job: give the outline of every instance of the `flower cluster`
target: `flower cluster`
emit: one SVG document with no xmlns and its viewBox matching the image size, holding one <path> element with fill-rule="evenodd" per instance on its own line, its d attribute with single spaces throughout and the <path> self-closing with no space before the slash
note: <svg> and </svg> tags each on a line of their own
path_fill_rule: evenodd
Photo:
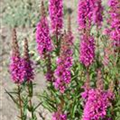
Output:
<svg viewBox="0 0 120 120">
<path fill-rule="evenodd" d="M 109 5 L 110 9 L 109 13 L 110 15 L 110 19 L 108 21 L 110 25 L 109 33 L 111 40 L 113 40 L 114 47 L 115 46 L 120 47 L 120 11 L 119 13 L 120 9 L 120 6 L 119 8 L 120 4 L 120 1 L 118 0 L 109 0 Z"/>
<path fill-rule="evenodd" d="M 10 66 L 10 70 L 13 82 L 18 83 L 18 84 L 23 82 L 22 75 L 23 75 L 23 71 L 22 66 L 23 68 L 22 64 L 22 60 L 20 56 L 18 43 L 17 42 L 16 30 L 14 28 L 13 33 L 12 38 L 13 36 L 12 42 L 13 46 L 12 44 L 12 53 Z"/>
<path fill-rule="evenodd" d="M 94 4 L 93 17 L 92 16 L 93 22 L 93 23 L 97 25 L 97 26 L 101 26 L 101 24 L 103 20 L 103 16 L 102 15 L 103 11 L 103 7 L 101 1 L 102 0 L 92 0 L 95 1 Z"/>
<path fill-rule="evenodd" d="M 41 57 L 44 57 L 45 54 L 51 52 L 53 47 L 52 44 L 52 43 L 49 32 L 49 28 L 47 19 L 45 15 L 44 5 L 42 1 L 41 9 L 41 13 L 42 15 L 40 20 L 38 24 L 37 23 L 36 32 L 36 36 L 37 48 L 39 53 Z"/>
<path fill-rule="evenodd" d="M 82 118 L 82 120 L 99 120 L 101 118 L 105 118 L 105 117 L 107 113 L 107 109 L 111 104 L 109 98 L 111 97 L 108 91 L 104 91 L 97 89 L 90 89 L 88 93 L 88 95 L 87 99 L 85 103 L 84 110 Z"/>
<path fill-rule="evenodd" d="M 102 21 L 103 21 L 102 15 L 103 9 L 103 8 L 101 4 L 101 0 L 79 0 L 78 11 L 78 22 L 80 31 L 82 29 L 90 28 L 90 27 L 93 21 L 94 24 L 97 24 L 97 26 L 100 26 Z"/>
<path fill-rule="evenodd" d="M 86 20 L 90 21 L 89 22 L 89 27 L 91 24 L 91 20 L 92 12 L 91 7 L 92 9 L 90 2 L 91 1 L 85 0 L 79 0 L 78 11 L 78 19 L 79 29 L 85 29 L 86 27 Z"/>
<path fill-rule="evenodd" d="M 24 58 L 22 59 L 23 69 L 22 67 L 23 73 L 23 78 L 22 76 L 23 80 L 30 81 L 34 79 L 33 65 L 33 63 L 30 59 L 28 46 L 28 42 L 26 38 L 25 40 L 24 49 Z"/>
<path fill-rule="evenodd" d="M 67 115 L 65 114 L 60 114 L 57 112 L 53 114 L 52 119 L 53 120 L 67 120 Z"/>
<path fill-rule="evenodd" d="M 104 90 L 104 85 L 102 77 L 102 73 L 100 69 L 98 69 L 97 72 L 97 77 L 96 88 L 91 88 L 87 86 L 84 86 L 84 90 L 85 90 L 81 95 L 84 100 L 85 104 L 84 105 L 84 109 L 83 113 L 82 120 L 98 120 L 106 118 L 108 106 L 109 107 L 111 106 L 111 102 L 114 98 L 113 89 L 114 91 L 114 86 L 113 81 L 112 81 L 108 90 Z M 90 80 L 87 80 L 86 83 L 89 82 L 90 85 Z"/>
<path fill-rule="evenodd" d="M 51 21 L 51 26 L 52 32 L 56 34 L 56 35 L 60 34 L 61 30 L 63 26 L 63 0 L 49 0 L 49 13 Z"/>
<path fill-rule="evenodd" d="M 11 59 L 10 70 L 13 82 L 18 83 L 19 84 L 23 82 L 23 78 L 22 75 L 23 77 L 22 65 L 22 61 L 20 57 L 16 56 L 14 56 L 12 55 Z"/>
<path fill-rule="evenodd" d="M 66 88 L 66 85 L 70 83 L 71 79 L 71 73 L 70 69 L 72 65 L 72 49 L 71 47 L 73 43 L 73 37 L 71 32 L 68 32 L 68 33 L 64 35 L 61 45 L 61 50 L 59 58 L 57 60 L 57 67 L 55 71 L 55 75 L 56 79 L 54 83 L 56 89 L 59 89 L 61 93 L 65 93 L 64 92 Z"/>
<path fill-rule="evenodd" d="M 34 79 L 34 74 L 32 66 L 32 62 L 30 60 L 28 46 L 27 38 L 25 41 L 25 47 L 24 45 L 25 50 L 24 54 L 24 58 L 21 57 L 19 51 L 19 47 L 17 41 L 16 31 L 14 28 L 13 33 L 13 42 L 12 40 L 13 45 L 12 58 L 11 56 L 10 70 L 12 78 L 12 80 L 16 83 L 20 84 L 24 82 L 26 79 L 26 81 L 30 81 L 30 80 Z"/>
<path fill-rule="evenodd" d="M 80 59 L 81 63 L 82 63 L 87 67 L 91 65 L 93 63 L 95 55 L 95 49 L 94 38 L 91 36 L 85 35 L 85 34 L 81 36 L 80 51 Z"/>
</svg>

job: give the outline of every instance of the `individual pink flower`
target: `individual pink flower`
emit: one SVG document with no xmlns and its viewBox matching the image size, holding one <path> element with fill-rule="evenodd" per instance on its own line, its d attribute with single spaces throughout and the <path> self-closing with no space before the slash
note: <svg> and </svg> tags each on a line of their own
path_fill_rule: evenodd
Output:
<svg viewBox="0 0 120 120">
<path fill-rule="evenodd" d="M 45 14 L 45 10 L 43 2 L 42 1 L 41 9 L 42 15 L 40 20 L 37 25 L 36 30 L 36 35 L 37 49 L 41 57 L 42 57 L 46 56 L 44 55 L 51 52 L 53 48 L 52 43 L 49 32 L 49 28 L 47 19 Z"/>
<path fill-rule="evenodd" d="M 94 38 L 91 36 L 83 35 L 81 36 L 80 49 L 80 59 L 81 63 L 85 65 L 86 67 L 90 66 L 93 62 L 95 57 L 95 47 Z"/>
<path fill-rule="evenodd" d="M 59 35 L 63 26 L 63 0 L 49 0 L 49 13 L 51 21 L 51 27 L 52 31 L 55 35 Z"/>
</svg>

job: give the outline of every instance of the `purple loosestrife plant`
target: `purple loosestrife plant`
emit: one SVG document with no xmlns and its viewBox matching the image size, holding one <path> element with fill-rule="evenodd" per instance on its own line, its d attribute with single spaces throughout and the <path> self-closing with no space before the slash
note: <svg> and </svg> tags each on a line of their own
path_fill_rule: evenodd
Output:
<svg viewBox="0 0 120 120">
<path fill-rule="evenodd" d="M 23 73 L 23 69 L 22 58 L 20 56 L 19 48 L 17 39 L 16 30 L 17 29 L 13 29 L 12 34 L 12 53 L 10 67 L 10 71 L 12 78 L 13 82 L 17 84 L 16 97 L 17 98 L 13 97 L 12 93 L 9 93 L 7 90 L 6 92 L 12 99 L 14 102 L 15 103 L 17 104 L 17 107 L 19 107 L 19 112 L 20 110 L 19 117 L 20 119 L 23 120 L 24 118 L 23 119 L 24 115 L 23 108 L 23 103 L 21 95 L 21 86 L 24 81 L 24 79 L 22 79 Z"/>
<path fill-rule="evenodd" d="M 13 35 L 12 43 L 12 53 L 10 67 L 10 71 L 12 78 L 12 79 L 15 83 L 20 84 L 25 80 L 22 79 L 23 71 L 22 60 L 20 56 L 18 43 L 17 40 L 16 31 L 14 28 L 13 33 L 12 37 Z"/>
<path fill-rule="evenodd" d="M 31 62 L 29 52 L 28 46 L 28 42 L 26 38 L 24 44 L 24 55 L 22 58 L 20 55 L 19 48 L 17 40 L 16 30 L 14 28 L 12 38 L 13 36 L 12 43 L 12 54 L 10 66 L 11 73 L 13 81 L 17 84 L 17 89 L 13 89 L 15 90 L 11 92 L 8 92 L 6 89 L 6 93 L 10 96 L 13 101 L 17 106 L 18 107 L 20 112 L 18 117 L 19 117 L 20 120 L 27 120 L 27 112 L 28 110 L 31 114 L 30 119 L 33 120 L 33 119 L 36 120 L 35 109 L 36 111 L 37 107 L 33 105 L 32 101 L 33 93 L 33 85 L 32 80 L 34 79 L 33 62 Z"/>
<path fill-rule="evenodd" d="M 72 32 L 70 31 L 68 31 L 68 33 L 64 35 L 61 45 L 61 50 L 60 55 L 57 60 L 57 67 L 55 71 L 55 75 L 56 79 L 54 83 L 56 89 L 59 89 L 61 93 L 65 93 L 64 92 L 66 88 L 67 84 L 69 84 L 71 80 L 71 73 L 70 69 L 72 65 L 72 47 L 71 47 L 73 43 L 73 39 Z"/>
<path fill-rule="evenodd" d="M 57 37 L 61 32 L 61 30 L 63 26 L 63 0 L 49 0 L 49 13 L 51 21 L 51 25 L 52 33 L 56 35 Z"/>
<path fill-rule="evenodd" d="M 113 89 L 115 88 L 111 87 L 110 88 L 109 90 L 104 90 L 103 81 L 101 73 L 101 72 L 100 68 L 97 73 L 97 82 L 96 84 L 97 88 L 92 88 L 87 91 L 87 97 L 84 96 L 84 94 L 86 94 L 86 90 L 85 88 L 85 92 L 82 93 L 82 97 L 84 100 L 85 101 L 83 114 L 82 119 L 83 120 L 95 120 L 106 119 L 107 112 L 108 106 L 109 108 L 112 104 L 111 105 L 111 100 L 113 100 L 114 99 L 113 94 Z M 113 86 L 113 84 L 110 85 Z"/>
<path fill-rule="evenodd" d="M 33 80 L 34 78 L 33 65 L 33 63 L 30 59 L 29 51 L 28 47 L 28 43 L 27 39 L 25 39 L 24 48 L 24 56 L 22 61 L 23 63 L 23 71 L 24 75 L 23 73 L 23 79 L 29 82 Z"/>
<path fill-rule="evenodd" d="M 85 104 L 83 114 L 82 120 L 99 120 L 101 118 L 105 118 L 107 114 L 107 109 L 111 104 L 109 100 L 109 93 L 106 91 L 102 91 L 98 89 L 90 89 L 88 93 L 88 97 Z"/>
<path fill-rule="evenodd" d="M 110 16 L 109 20 L 108 21 L 110 25 L 109 34 L 111 40 L 112 40 L 115 47 L 120 47 L 120 1 L 118 0 L 109 0 L 109 3 L 108 4 L 110 8 L 109 12 Z"/>
<path fill-rule="evenodd" d="M 112 0 L 109 2 L 110 8 L 109 14 L 111 19 L 107 22 L 110 24 L 110 28 L 107 31 L 108 37 L 100 34 L 101 29 L 104 24 L 102 24 L 103 18 L 102 13 L 104 9 L 101 2 L 103 0 L 79 0 L 78 9 L 78 22 L 81 41 L 80 44 L 80 49 L 78 50 L 77 46 L 79 46 L 77 42 L 74 43 L 74 39 L 71 28 L 71 17 L 72 9 L 68 8 L 69 15 L 68 20 L 68 30 L 62 34 L 63 22 L 63 0 L 49 0 L 49 13 L 50 17 L 51 29 L 49 26 L 49 22 L 46 15 L 43 0 L 42 0 L 41 7 L 41 15 L 40 20 L 36 27 L 36 35 L 37 49 L 42 61 L 38 61 L 44 66 L 42 70 L 45 74 L 47 81 L 47 86 L 45 90 L 40 95 L 36 94 L 40 99 L 40 103 L 34 106 L 34 89 L 35 85 L 33 80 L 35 76 L 34 75 L 33 63 L 30 59 L 30 57 L 27 38 L 25 40 L 23 57 L 20 56 L 19 47 L 17 41 L 16 31 L 13 29 L 13 45 L 10 68 L 11 75 L 13 80 L 15 84 L 19 88 L 9 92 L 7 92 L 19 109 L 19 116 L 20 120 L 36 120 L 40 117 L 45 120 L 44 116 L 39 111 L 39 116 L 36 116 L 36 109 L 41 105 L 47 109 L 53 114 L 51 119 L 54 120 L 112 120 L 118 120 L 116 116 L 119 114 L 119 76 L 119 57 L 114 50 L 113 45 L 108 43 L 106 38 L 111 38 L 115 46 L 118 46 L 119 42 L 119 30 L 120 6 L 120 0 Z M 98 32 L 93 31 L 93 25 Z M 96 48 L 96 60 L 95 57 L 95 49 Z M 95 39 L 97 42 L 96 47 L 95 45 Z M 115 81 L 111 81 L 112 78 Z M 26 114 L 29 112 L 31 114 Z M 105 53 L 103 56 L 103 52 Z"/>
<path fill-rule="evenodd" d="M 43 56 L 44 58 L 46 53 L 47 54 L 51 52 L 53 48 L 52 42 L 50 36 L 49 32 L 49 28 L 47 19 L 44 6 L 43 2 L 42 0 L 41 9 L 41 18 L 38 24 L 37 23 L 36 32 L 36 36 L 37 48 L 39 53 L 42 59 Z"/>
<path fill-rule="evenodd" d="M 92 13 L 92 9 L 91 9 L 93 5 L 92 3 L 91 5 L 91 0 L 79 0 L 78 9 L 78 20 L 79 30 L 85 30 L 86 28 L 86 26 L 92 26 L 91 25 L 91 21 L 92 23 L 91 19 Z M 86 20 L 90 21 L 88 23 L 90 24 L 88 25 L 87 24 Z"/>
<path fill-rule="evenodd" d="M 45 11 L 45 9 L 43 1 L 41 3 L 41 18 L 38 24 L 37 23 L 36 36 L 37 47 L 39 54 L 41 57 L 42 58 L 47 61 L 47 66 L 46 64 L 47 68 L 46 79 L 49 81 L 53 81 L 53 72 L 51 68 L 51 57 L 50 52 L 52 52 L 53 48 L 53 46 L 52 41 L 50 36 L 48 23 Z"/>
<path fill-rule="evenodd" d="M 101 5 L 101 0 L 79 0 L 78 11 L 78 18 L 79 30 L 85 30 L 87 27 L 87 29 L 91 27 L 92 23 L 96 24 L 97 26 L 101 26 L 101 24 L 103 20 L 102 14 L 103 10 L 102 3 Z"/>
<path fill-rule="evenodd" d="M 24 51 L 23 62 L 22 60 L 23 64 L 23 68 L 24 66 L 23 71 L 24 71 L 23 78 L 26 82 L 27 84 L 26 85 L 28 92 L 27 90 L 28 94 L 27 92 L 28 96 L 27 100 L 28 98 L 28 109 L 31 113 L 31 119 L 35 119 L 36 117 L 34 112 L 36 111 L 32 109 L 34 108 L 32 101 L 33 95 L 33 84 L 32 80 L 34 79 L 33 63 L 30 59 L 29 49 L 28 46 L 28 42 L 27 38 L 25 38 L 24 45 Z"/>
<path fill-rule="evenodd" d="M 91 36 L 85 34 L 81 36 L 80 51 L 80 59 L 81 63 L 85 65 L 87 67 L 88 67 L 93 63 L 95 55 L 95 47 L 94 38 Z"/>
<path fill-rule="evenodd" d="M 93 8 L 94 6 L 93 11 L 93 16 L 92 17 L 93 23 L 97 25 L 97 27 L 101 26 L 100 27 L 102 26 L 103 18 L 102 14 L 103 12 L 102 0 L 92 0 L 94 1 L 94 5 Z"/>
</svg>

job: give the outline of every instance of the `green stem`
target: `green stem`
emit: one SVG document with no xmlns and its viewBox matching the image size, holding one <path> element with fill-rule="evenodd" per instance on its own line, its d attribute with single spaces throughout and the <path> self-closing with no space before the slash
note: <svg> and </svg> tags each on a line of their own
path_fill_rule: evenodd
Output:
<svg viewBox="0 0 120 120">
<path fill-rule="evenodd" d="M 32 102 L 31 98 L 30 97 L 29 103 L 32 110 L 31 111 L 31 115 L 34 120 L 34 115 Z"/>
<path fill-rule="evenodd" d="M 18 97 L 20 110 L 20 116 L 21 120 L 23 120 L 23 116 L 22 105 L 21 92 L 19 84 L 18 86 Z"/>
<path fill-rule="evenodd" d="M 30 110 L 32 119 L 34 119 L 34 114 L 32 101 L 33 93 L 32 95 L 33 87 L 31 86 L 32 82 L 29 82 L 27 88 L 28 86 L 28 91 L 29 103 Z M 31 89 L 31 90 L 30 91 L 30 89 Z"/>
</svg>

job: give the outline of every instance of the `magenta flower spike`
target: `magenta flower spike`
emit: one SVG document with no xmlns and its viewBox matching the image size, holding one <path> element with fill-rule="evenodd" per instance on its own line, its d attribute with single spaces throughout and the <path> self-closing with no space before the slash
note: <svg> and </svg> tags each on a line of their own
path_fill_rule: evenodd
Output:
<svg viewBox="0 0 120 120">
<path fill-rule="evenodd" d="M 29 51 L 28 46 L 28 41 L 29 40 L 25 39 L 24 46 L 24 56 L 22 60 L 23 68 L 23 70 L 22 79 L 28 81 L 32 81 L 34 78 L 33 65 L 33 63 L 30 59 Z"/>
<path fill-rule="evenodd" d="M 91 20 L 92 12 L 91 8 L 90 1 L 86 0 L 79 0 L 78 9 L 78 20 L 79 30 L 82 30 L 86 28 L 87 27 L 86 20 L 90 21 L 88 23 L 90 24 L 87 26 L 91 26 Z"/>
<path fill-rule="evenodd" d="M 103 20 L 102 14 L 103 10 L 102 3 L 101 5 L 101 0 L 79 0 L 78 9 L 78 16 L 77 20 L 78 19 L 79 30 L 85 30 L 86 28 L 89 29 L 90 29 L 90 28 L 92 24 L 96 24 L 97 26 L 101 26 L 101 24 Z"/>
<path fill-rule="evenodd" d="M 114 86 L 112 81 L 110 85 L 110 88 L 107 90 L 104 89 L 104 85 L 102 77 L 102 74 L 100 69 L 98 69 L 97 73 L 97 77 L 96 88 L 90 88 L 90 86 L 88 90 L 86 87 L 88 86 L 84 87 L 84 89 L 85 91 L 81 94 L 85 104 L 84 103 L 84 108 L 83 113 L 82 120 L 98 120 L 106 118 L 108 106 L 109 108 L 112 104 L 111 101 L 115 99 L 114 98 L 113 88 Z"/>
<path fill-rule="evenodd" d="M 41 18 L 37 25 L 36 30 L 36 36 L 37 48 L 38 52 L 41 57 L 41 58 L 45 57 L 45 54 L 47 54 L 51 52 L 53 48 L 52 42 L 50 37 L 49 28 L 49 27 L 46 15 L 45 14 L 45 10 L 43 1 L 42 0 L 41 9 Z"/>
<path fill-rule="evenodd" d="M 119 13 L 120 9 L 119 5 L 120 7 L 120 1 L 118 0 L 109 0 L 109 3 L 108 4 L 110 8 L 109 12 L 110 16 L 109 20 L 108 21 L 108 22 L 110 25 L 109 33 L 108 34 L 113 42 L 113 45 L 116 47 L 120 47 L 120 11 Z"/>
<path fill-rule="evenodd" d="M 20 84 L 24 81 L 23 80 L 21 75 L 23 74 L 22 67 L 22 60 L 20 56 L 18 43 L 17 40 L 16 31 L 14 28 L 13 31 L 12 38 L 13 36 L 12 41 L 12 51 L 11 60 L 10 67 L 10 71 L 12 78 L 13 82 L 18 83 L 16 84 Z"/>
<path fill-rule="evenodd" d="M 88 97 L 85 104 L 83 113 L 82 120 L 92 120 L 90 119 L 95 120 L 99 120 L 101 117 L 101 119 L 105 118 L 105 117 L 107 114 L 107 109 L 111 104 L 109 100 L 109 96 L 110 96 L 108 92 L 109 91 L 103 91 L 96 89 L 91 89 L 90 91 L 89 89 Z"/>
<path fill-rule="evenodd" d="M 102 0 L 93 0 L 94 2 L 93 16 L 92 17 L 93 23 L 97 25 L 97 27 L 101 27 L 103 20 L 103 15 L 102 17 L 103 11 Z"/>
<path fill-rule="evenodd" d="M 93 63 L 95 56 L 95 47 L 94 38 L 91 36 L 89 36 L 85 34 L 86 35 L 82 35 L 81 39 L 80 48 L 80 62 L 86 66 L 87 67 L 88 67 Z"/>
<path fill-rule="evenodd" d="M 57 67 L 55 71 L 55 75 L 56 79 L 54 83 L 55 88 L 60 90 L 61 94 L 62 92 L 63 94 L 66 89 L 67 84 L 69 84 L 71 80 L 71 73 L 70 69 L 72 65 L 72 56 L 73 52 L 72 51 L 72 47 L 71 47 L 73 43 L 73 39 L 72 32 L 67 32 L 69 33 L 65 34 L 63 40 L 62 39 L 61 50 L 60 55 L 57 60 Z"/>
<path fill-rule="evenodd" d="M 51 23 L 51 27 L 52 33 L 56 35 L 57 37 L 61 32 L 61 30 L 63 26 L 63 0 L 49 0 L 49 12 Z"/>
</svg>

